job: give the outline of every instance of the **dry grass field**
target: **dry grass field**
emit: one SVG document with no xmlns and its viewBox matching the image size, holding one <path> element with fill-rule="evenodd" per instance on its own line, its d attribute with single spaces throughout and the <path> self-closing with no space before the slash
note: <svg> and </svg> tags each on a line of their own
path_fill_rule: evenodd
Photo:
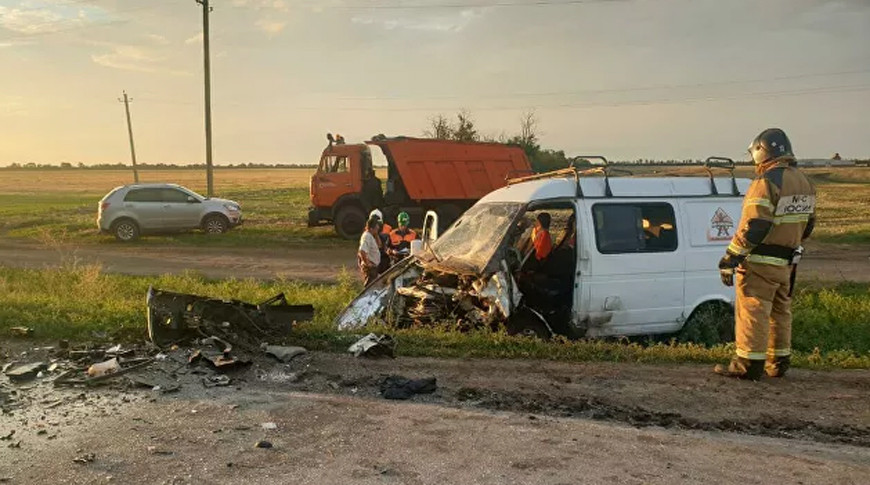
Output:
<svg viewBox="0 0 870 485">
<path fill-rule="evenodd" d="M 83 243 L 114 243 L 109 237 L 97 235 L 95 224 L 96 206 L 100 198 L 112 188 L 132 181 L 132 172 L 111 170 L 1 170 L 0 175 L 0 236 L 23 238 L 59 239 Z M 240 201 L 248 221 L 244 226 L 220 238 L 206 238 L 199 234 L 186 234 L 145 238 L 141 244 L 201 244 L 235 246 L 262 246 L 304 243 L 312 239 L 331 244 L 345 244 L 327 227 L 309 229 L 306 224 L 308 201 L 308 185 L 313 169 L 239 169 L 217 168 L 215 172 L 215 195 Z M 819 224 L 815 237 L 819 241 L 852 244 L 870 244 L 870 221 L 866 208 L 870 199 L 870 167 L 848 168 L 814 168 L 805 170 L 817 184 L 819 195 Z M 203 170 L 175 169 L 171 170 L 142 170 L 139 177 L 141 182 L 175 182 L 202 193 L 206 190 Z M 697 167 L 647 167 L 629 167 L 636 175 L 647 176 L 674 175 L 684 176 L 703 175 L 704 171 Z M 739 167 L 737 176 L 752 177 L 751 167 Z"/>
</svg>

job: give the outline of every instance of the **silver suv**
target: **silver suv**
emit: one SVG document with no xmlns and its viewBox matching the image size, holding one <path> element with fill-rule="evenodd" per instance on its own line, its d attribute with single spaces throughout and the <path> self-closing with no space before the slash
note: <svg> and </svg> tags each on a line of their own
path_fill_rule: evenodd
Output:
<svg viewBox="0 0 870 485">
<path fill-rule="evenodd" d="M 183 231 L 200 228 L 207 233 L 222 233 L 242 223 L 241 206 L 236 202 L 224 199 L 204 197 L 184 187 L 174 184 L 151 184 L 123 185 L 112 190 L 99 203 L 97 224 L 101 232 L 112 234 L 120 241 L 132 241 L 144 233 Z"/>
</svg>

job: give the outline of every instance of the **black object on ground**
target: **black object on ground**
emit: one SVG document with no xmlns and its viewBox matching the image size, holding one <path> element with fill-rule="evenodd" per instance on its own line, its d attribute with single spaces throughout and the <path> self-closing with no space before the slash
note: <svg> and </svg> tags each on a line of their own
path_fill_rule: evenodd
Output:
<svg viewBox="0 0 870 485">
<path fill-rule="evenodd" d="M 410 379 L 400 376 L 393 375 L 384 378 L 380 385 L 380 389 L 383 397 L 387 399 L 398 400 L 408 400 L 416 394 L 426 394 L 433 393 L 437 388 L 436 378 Z"/>
</svg>

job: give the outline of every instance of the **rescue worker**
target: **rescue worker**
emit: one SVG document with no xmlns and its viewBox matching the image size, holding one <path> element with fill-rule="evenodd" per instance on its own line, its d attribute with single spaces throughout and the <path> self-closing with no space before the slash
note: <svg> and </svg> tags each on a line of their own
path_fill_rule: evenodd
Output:
<svg viewBox="0 0 870 485">
<path fill-rule="evenodd" d="M 545 259 L 550 253 L 552 249 L 552 238 L 549 231 L 551 220 L 550 214 L 546 212 L 541 212 L 536 216 L 535 225 L 532 234 L 532 239 L 535 251 L 535 259 L 539 262 Z"/>
<path fill-rule="evenodd" d="M 381 258 L 378 270 L 380 274 L 389 268 L 389 257 L 387 251 L 389 244 L 389 238 L 392 227 L 384 221 L 382 213 L 379 209 L 373 209 L 369 215 L 370 219 L 374 218 L 378 220 L 379 226 L 378 230 L 376 234 L 378 245 L 381 251 Z"/>
<path fill-rule="evenodd" d="M 381 262 L 381 250 L 378 241 L 378 233 L 380 229 L 380 220 L 372 216 L 367 222 L 366 229 L 361 235 L 358 253 L 358 263 L 362 278 L 366 287 L 379 275 L 378 268 Z"/>
<path fill-rule="evenodd" d="M 390 232 L 390 236 L 388 252 L 392 259 L 397 260 L 401 259 L 403 255 L 410 254 L 411 241 L 415 240 L 417 236 L 416 232 L 408 227 L 410 220 L 409 214 L 405 212 L 400 212 L 397 217 L 398 227 Z"/>
<path fill-rule="evenodd" d="M 754 161 L 757 176 L 745 194 L 741 223 L 719 264 L 721 279 L 726 286 L 734 286 L 736 273 L 736 354 L 728 366 L 716 365 L 714 372 L 727 376 L 758 381 L 765 372 L 772 377 L 783 377 L 790 365 L 792 318 L 790 306 L 797 265 L 802 251 L 801 242 L 811 234 L 815 224 L 815 189 L 807 177 L 798 170 L 790 141 L 781 129 L 773 128 L 762 131 L 752 142 L 749 151 Z"/>
</svg>

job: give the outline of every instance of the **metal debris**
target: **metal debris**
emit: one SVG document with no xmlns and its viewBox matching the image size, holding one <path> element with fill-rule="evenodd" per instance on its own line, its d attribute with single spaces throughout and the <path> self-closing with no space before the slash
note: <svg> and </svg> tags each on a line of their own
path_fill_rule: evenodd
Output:
<svg viewBox="0 0 870 485">
<path fill-rule="evenodd" d="M 276 358 L 279 362 L 286 363 L 298 356 L 307 353 L 307 349 L 302 347 L 290 346 L 264 345 L 264 351 L 266 354 Z"/>
<path fill-rule="evenodd" d="M 34 331 L 32 328 L 21 326 L 9 327 L 9 331 L 12 336 L 21 337 L 27 337 L 33 335 Z"/>
<path fill-rule="evenodd" d="M 19 383 L 35 379 L 40 372 L 48 368 L 48 364 L 41 362 L 38 362 L 9 368 L 4 372 L 11 382 Z"/>
<path fill-rule="evenodd" d="M 161 347 L 190 341 L 200 337 L 218 337 L 245 350 L 253 351 L 259 348 L 261 342 L 273 340 L 289 333 L 295 322 L 312 320 L 314 314 L 313 305 L 289 305 L 283 293 L 257 304 L 253 304 L 235 300 L 222 300 L 149 288 L 146 299 L 147 307 L 148 334 L 152 342 Z"/>
<path fill-rule="evenodd" d="M 376 357 L 387 356 L 394 358 L 396 343 L 394 339 L 388 335 L 383 335 L 379 336 L 373 333 L 370 333 L 353 344 L 349 347 L 348 351 L 352 353 L 357 357 L 363 356 L 370 357 Z"/>
</svg>

